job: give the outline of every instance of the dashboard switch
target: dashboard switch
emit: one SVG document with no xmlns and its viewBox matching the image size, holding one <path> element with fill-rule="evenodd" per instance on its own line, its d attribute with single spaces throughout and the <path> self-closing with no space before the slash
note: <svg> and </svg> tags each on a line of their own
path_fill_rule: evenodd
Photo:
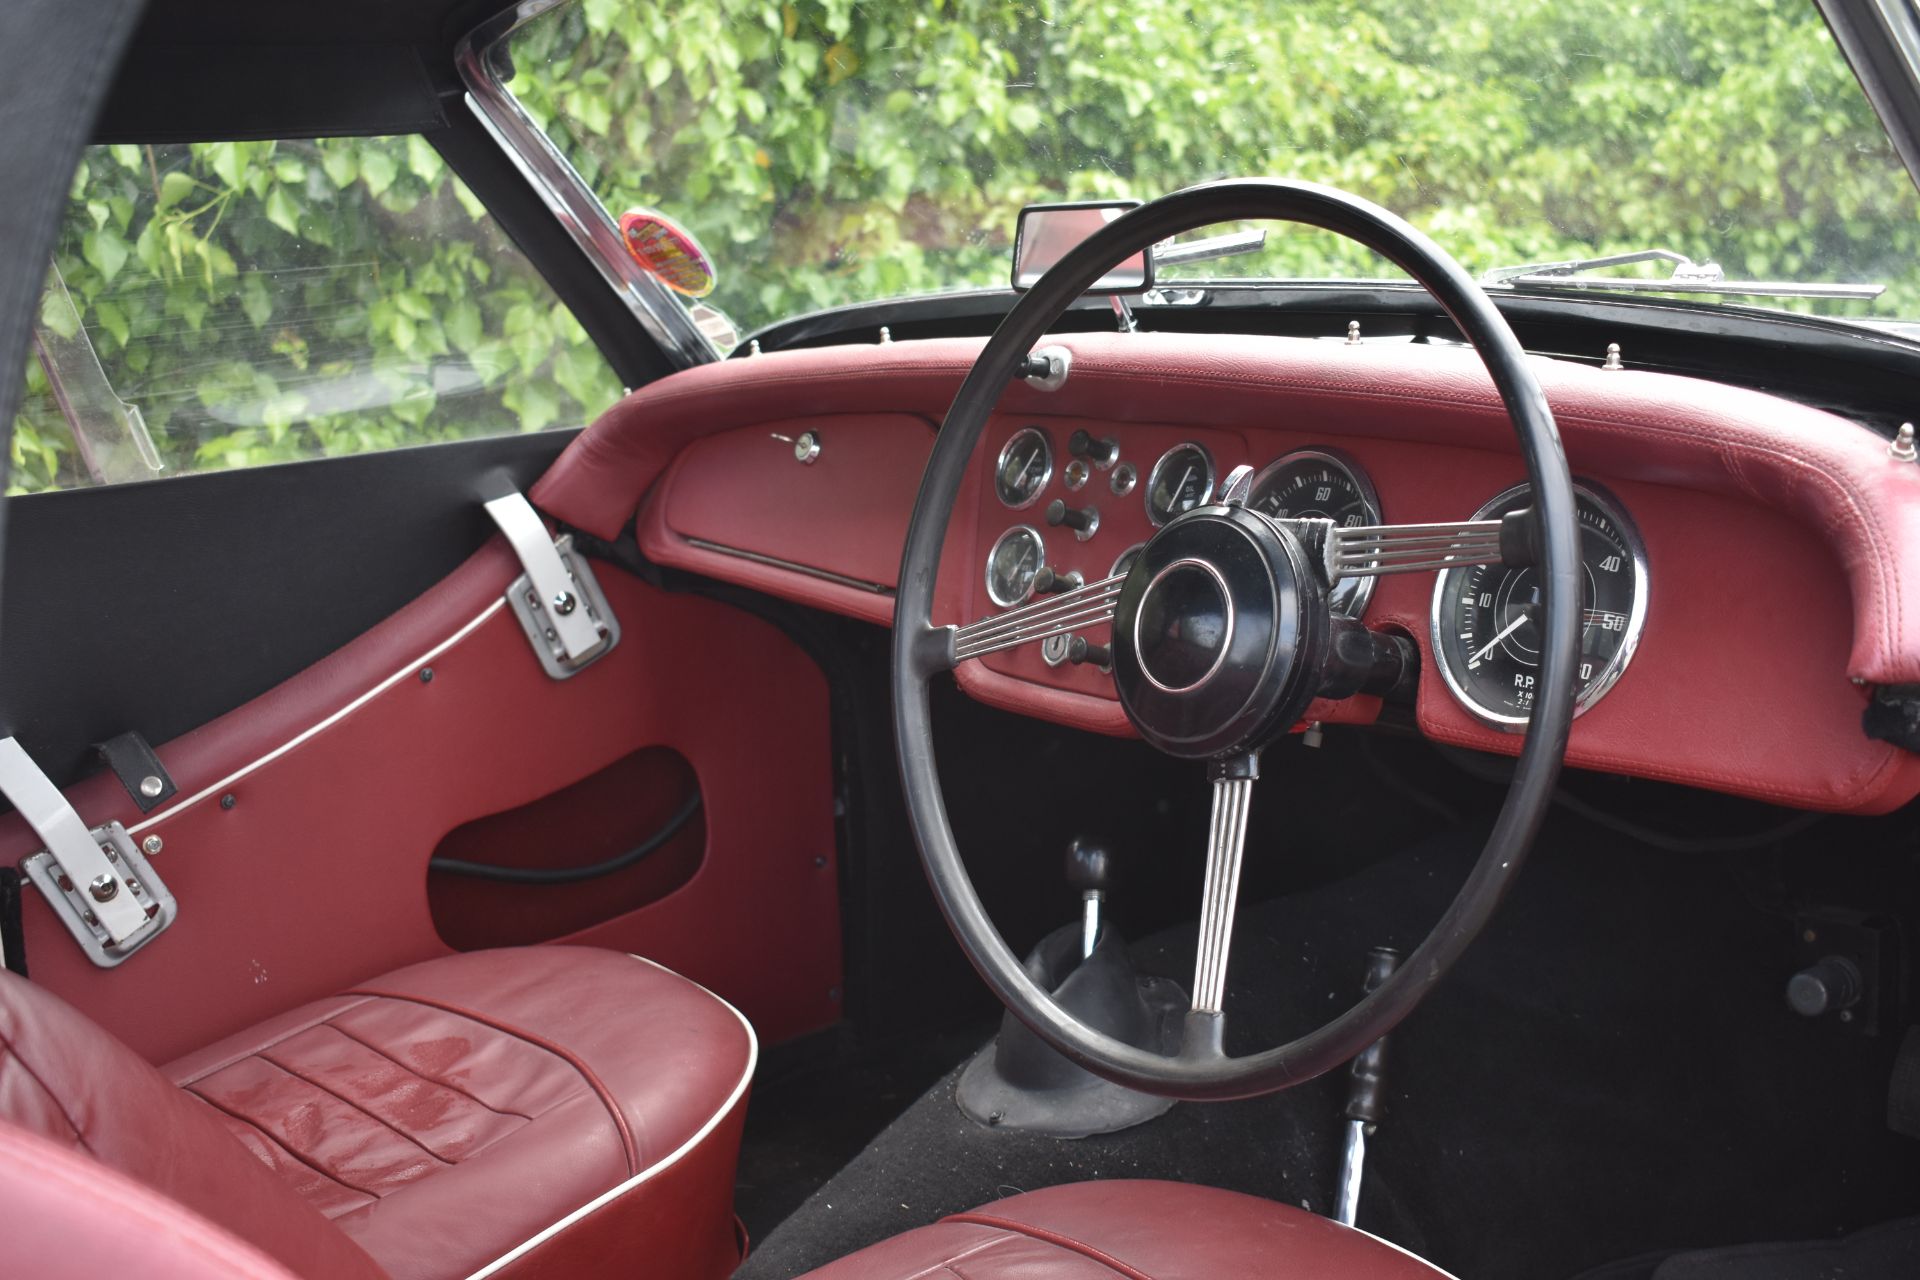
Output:
<svg viewBox="0 0 1920 1280">
<path fill-rule="evenodd" d="M 1057 571 L 1051 567 L 1042 567 L 1034 576 L 1032 590 L 1034 594 L 1047 594 L 1058 593 L 1076 589 L 1084 585 L 1084 576 L 1077 570 Z"/>
<path fill-rule="evenodd" d="M 1048 507 L 1045 514 L 1046 523 L 1050 526 L 1064 526 L 1073 530 L 1079 540 L 1084 541 L 1092 537 L 1097 530 L 1099 523 L 1099 511 L 1094 507 L 1076 508 L 1068 506 L 1063 499 L 1055 499 Z"/>
<path fill-rule="evenodd" d="M 1110 438 L 1093 437 L 1086 429 L 1078 429 L 1069 437 L 1069 452 L 1075 456 L 1085 458 L 1100 470 L 1105 470 L 1113 465 L 1119 458 L 1120 446 L 1117 441 Z"/>
<path fill-rule="evenodd" d="M 1094 644 L 1079 636 L 1073 636 L 1069 642 L 1067 652 L 1067 660 L 1077 666 L 1090 662 L 1104 669 L 1110 668 L 1112 664 L 1112 652 L 1110 646 Z"/>
<path fill-rule="evenodd" d="M 1860 968 L 1847 957 L 1828 955 L 1789 978 L 1786 991 L 1787 1004 L 1794 1012 L 1805 1017 L 1817 1017 L 1830 1012 L 1845 1011 L 1860 1002 L 1864 986 Z"/>
</svg>

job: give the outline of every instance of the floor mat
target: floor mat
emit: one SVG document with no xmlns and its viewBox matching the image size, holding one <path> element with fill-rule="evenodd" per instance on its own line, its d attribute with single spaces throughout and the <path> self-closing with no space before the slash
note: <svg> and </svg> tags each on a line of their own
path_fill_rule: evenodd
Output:
<svg viewBox="0 0 1920 1280">
<path fill-rule="evenodd" d="M 1460 1274 L 1483 1280 L 1544 1280 L 1643 1252 L 1833 1234 L 1920 1211 L 1920 1144 L 1887 1133 L 1883 1113 L 1890 1046 L 1793 1018 L 1780 997 L 1793 946 L 1780 919 L 1747 903 L 1720 858 L 1640 851 L 1564 815 L 1552 822 L 1510 900 L 1458 969 L 1394 1035 L 1387 1119 L 1372 1144 L 1360 1224 Z M 1157 1177 L 1222 1186 L 1327 1211 L 1337 1166 L 1335 1119 L 1345 1086 L 1337 1074 L 1264 1100 L 1178 1107 L 1160 1119 L 1122 1134 L 1066 1142 L 977 1127 L 951 1100 L 955 1073 L 947 1074 L 764 1240 L 739 1274 L 743 1280 L 793 1276 L 868 1243 L 1010 1193 L 1084 1178 Z M 1329 886 L 1243 910 L 1235 933 L 1229 1002 L 1230 1047 L 1240 1052 L 1306 1031 L 1355 999 L 1368 945 L 1415 946 L 1460 882 L 1478 846 L 1450 838 L 1426 845 Z M 1190 926 L 1137 946 L 1143 969 L 1188 980 L 1193 946 Z"/>
</svg>

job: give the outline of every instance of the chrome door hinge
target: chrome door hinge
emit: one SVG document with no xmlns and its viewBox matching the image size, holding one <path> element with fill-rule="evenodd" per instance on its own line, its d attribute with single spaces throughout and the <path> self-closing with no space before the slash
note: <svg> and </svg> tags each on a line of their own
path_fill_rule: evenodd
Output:
<svg viewBox="0 0 1920 1280">
<path fill-rule="evenodd" d="M 487 501 L 484 506 L 509 543 L 525 572 L 507 589 L 506 598 L 544 669 L 555 679 L 568 679 L 611 651 L 619 642 L 619 624 L 584 557 L 574 550 L 570 535 L 551 540 L 544 523 L 524 496 L 516 492 Z"/>
<path fill-rule="evenodd" d="M 47 846 L 21 861 L 21 870 L 41 891 L 65 927 L 96 965 L 114 968 L 169 927 L 177 915 L 176 901 L 118 821 L 90 829 L 14 738 L 0 739 L 0 789 Z"/>
</svg>

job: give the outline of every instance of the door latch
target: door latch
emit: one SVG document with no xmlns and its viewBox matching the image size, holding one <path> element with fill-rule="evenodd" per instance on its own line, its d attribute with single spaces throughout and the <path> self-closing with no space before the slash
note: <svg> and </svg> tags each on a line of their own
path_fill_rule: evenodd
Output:
<svg viewBox="0 0 1920 1280">
<path fill-rule="evenodd" d="M 508 589 L 506 598 L 546 672 L 555 679 L 567 679 L 611 651 L 619 640 L 619 625 L 585 558 L 573 548 L 570 534 L 552 540 L 539 516 L 523 494 L 512 492 L 485 502 L 486 510 L 507 539 L 525 571 Z"/>
</svg>

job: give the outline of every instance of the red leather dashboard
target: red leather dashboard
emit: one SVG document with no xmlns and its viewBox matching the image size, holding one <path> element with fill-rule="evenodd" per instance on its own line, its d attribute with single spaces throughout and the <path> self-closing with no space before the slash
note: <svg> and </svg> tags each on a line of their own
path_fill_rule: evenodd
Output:
<svg viewBox="0 0 1920 1280">
<path fill-rule="evenodd" d="M 1867 684 L 1920 682 L 1920 465 L 1892 462 L 1881 439 L 1841 418 L 1773 397 L 1709 382 L 1537 359 L 1575 474 L 1606 486 L 1639 525 L 1650 561 L 1647 619 L 1635 658 L 1616 686 L 1575 723 L 1567 760 L 1578 766 L 1697 785 L 1797 806 L 1866 812 L 1889 810 L 1920 792 L 1920 758 L 1862 735 Z M 1054 394 L 1019 385 L 1007 390 L 954 516 L 939 586 L 940 620 L 961 622 L 993 612 L 982 579 L 988 548 L 1009 525 L 1031 523 L 1045 535 L 1049 562 L 1101 578 L 1122 551 L 1151 534 L 1143 500 L 1152 461 L 1182 439 L 1204 444 L 1221 473 L 1313 444 L 1341 447 L 1373 477 L 1387 522 L 1460 520 L 1523 475 L 1510 427 L 1477 356 L 1465 349 L 1244 337 L 1076 335 L 1069 383 Z M 981 344 L 945 340 L 795 352 L 727 362 L 674 376 L 630 396 L 580 438 L 532 494 L 554 517 L 611 540 L 637 512 L 640 544 L 650 559 L 879 623 L 888 622 L 900 548 L 933 430 Z M 1132 732 L 1107 679 L 1092 667 L 1049 667 L 1033 645 L 961 664 L 958 682 L 981 700 L 1102 733 Z M 1427 622 L 1434 577 L 1426 574 L 1381 578 L 1365 621 L 1406 632 L 1422 650 L 1417 723 L 1437 741 L 1513 754 L 1519 740 L 1471 719 L 1434 672 Z M 1054 442 L 1056 469 L 1033 507 L 1011 512 L 992 494 L 991 469 L 1005 439 L 1022 426 L 1041 425 Z M 1102 474 L 1074 495 L 1060 477 L 1068 436 L 1079 426 L 1117 441 L 1142 480 L 1129 497 L 1113 497 Z M 1100 508 L 1101 527 L 1084 543 L 1039 518 L 1053 497 Z M 1361 698 L 1311 711 L 1328 720 L 1371 720 L 1378 704 Z M 799 463 L 790 440 L 811 430 L 822 447 L 813 463 Z"/>
</svg>

